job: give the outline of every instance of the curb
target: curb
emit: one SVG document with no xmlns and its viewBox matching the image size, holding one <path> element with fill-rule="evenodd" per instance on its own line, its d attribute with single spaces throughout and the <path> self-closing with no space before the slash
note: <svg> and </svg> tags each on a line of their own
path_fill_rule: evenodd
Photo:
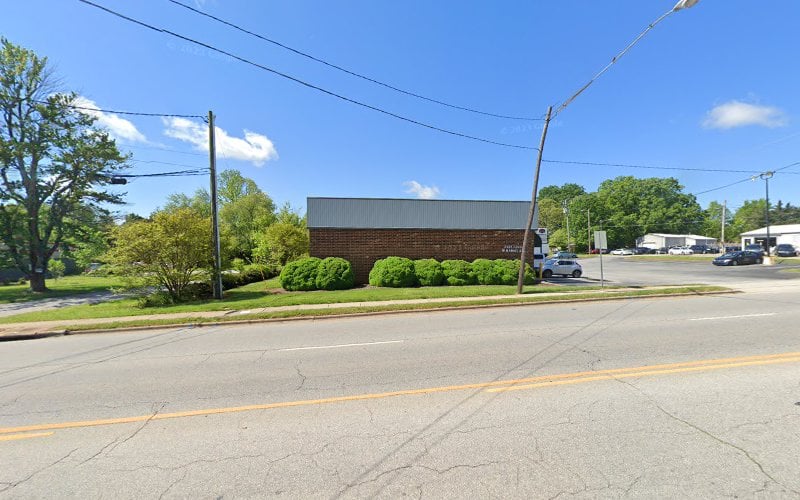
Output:
<svg viewBox="0 0 800 500">
<path fill-rule="evenodd" d="M 547 301 L 526 301 L 496 304 L 481 304 L 457 306 L 449 306 L 437 308 L 378 311 L 355 313 L 333 314 L 279 318 L 247 319 L 240 320 L 190 323 L 183 323 L 99 329 L 89 329 L 72 331 L 68 329 L 0 337 L 0 341 L 24 340 L 60 336 L 89 334 L 134 332 L 175 328 L 193 328 L 244 325 L 266 323 L 343 319 L 384 315 L 439 312 L 462 310 L 474 310 L 490 308 L 535 306 L 540 305 L 593 302 L 673 297 L 734 294 L 742 292 L 738 290 L 726 290 L 722 291 L 691 292 L 675 294 L 657 294 L 636 296 L 600 297 L 573 299 L 559 299 Z"/>
</svg>

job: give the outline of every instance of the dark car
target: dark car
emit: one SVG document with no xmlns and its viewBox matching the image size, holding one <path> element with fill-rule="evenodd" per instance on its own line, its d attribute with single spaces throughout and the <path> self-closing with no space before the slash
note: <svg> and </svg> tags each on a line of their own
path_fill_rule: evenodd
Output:
<svg viewBox="0 0 800 500">
<path fill-rule="evenodd" d="M 645 255 L 650 253 L 651 249 L 647 247 L 635 247 L 634 249 L 633 247 L 634 254 L 639 255 Z"/>
<path fill-rule="evenodd" d="M 766 252 L 764 248 L 761 244 L 755 243 L 757 244 L 750 244 L 745 246 L 744 251 L 748 251 L 758 253 L 762 256 L 766 254 Z"/>
<path fill-rule="evenodd" d="M 775 249 L 775 254 L 780 257 L 792 257 L 797 255 L 797 251 L 793 245 L 789 244 L 778 244 Z"/>
<path fill-rule="evenodd" d="M 734 266 L 750 264 L 761 264 L 763 261 L 763 257 L 761 253 L 749 251 L 743 251 L 729 252 L 713 259 L 712 264 L 719 266 L 727 266 L 729 265 Z"/>
</svg>

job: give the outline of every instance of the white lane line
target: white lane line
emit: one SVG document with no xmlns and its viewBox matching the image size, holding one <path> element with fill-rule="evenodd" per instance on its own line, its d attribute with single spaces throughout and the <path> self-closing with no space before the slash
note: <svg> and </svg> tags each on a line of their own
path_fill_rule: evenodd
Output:
<svg viewBox="0 0 800 500">
<path fill-rule="evenodd" d="M 290 348 L 278 349 L 279 352 L 305 350 L 328 349 L 351 347 L 364 346 L 378 345 L 400 343 L 405 342 L 402 340 L 394 340 L 392 341 L 371 342 L 365 343 L 357 343 L 343 344 L 323 346 L 316 346 L 302 347 Z"/>
<path fill-rule="evenodd" d="M 696 318 L 692 318 L 688 321 L 703 321 L 725 319 L 750 318 L 755 317 L 759 317 L 772 316 L 778 313 L 773 312 L 771 313 L 763 313 L 742 315 L 724 316 L 712 317 Z"/>
</svg>

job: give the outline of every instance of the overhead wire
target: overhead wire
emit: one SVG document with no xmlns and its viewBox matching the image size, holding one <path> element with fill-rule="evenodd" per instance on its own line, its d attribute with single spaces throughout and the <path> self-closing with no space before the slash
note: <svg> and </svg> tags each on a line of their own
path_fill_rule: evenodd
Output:
<svg viewBox="0 0 800 500">
<path fill-rule="evenodd" d="M 93 107 L 70 104 L 62 104 L 63 106 L 74 109 L 123 115 L 137 116 L 158 117 L 194 118 L 206 119 L 206 117 L 201 115 L 180 114 L 168 113 L 139 112 L 115 110 Z M 51 104 L 47 101 L 31 99 L 32 102 L 43 104 Z"/>
<path fill-rule="evenodd" d="M 426 128 L 462 138 L 509 148 L 528 150 L 539 150 L 536 147 L 505 143 L 446 129 L 413 119 L 345 96 L 287 74 L 217 47 L 174 32 L 167 29 L 157 27 L 130 17 L 88 0 L 77 0 L 80 2 L 106 12 L 112 15 L 145 28 L 174 37 L 224 55 L 244 63 L 284 78 L 301 85 L 318 91 L 349 103 L 354 104 L 391 117 Z"/>
<path fill-rule="evenodd" d="M 484 111 L 464 106 L 457 105 L 409 91 L 348 69 L 294 48 L 278 41 L 247 29 L 231 22 L 198 9 L 177 0 L 167 0 L 172 3 L 197 14 L 213 20 L 246 34 L 296 54 L 352 76 L 372 83 L 402 94 L 447 107 L 476 114 L 505 119 L 528 121 L 543 121 L 543 118 L 538 118 L 508 115 Z"/>
</svg>

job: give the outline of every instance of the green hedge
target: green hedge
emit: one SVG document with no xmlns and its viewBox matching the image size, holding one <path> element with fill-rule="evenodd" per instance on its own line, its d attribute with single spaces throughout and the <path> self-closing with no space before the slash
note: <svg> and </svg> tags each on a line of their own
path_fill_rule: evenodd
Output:
<svg viewBox="0 0 800 500">
<path fill-rule="evenodd" d="M 407 258 L 399 257 L 388 257 L 386 258 L 377 260 L 369 274 L 369 284 L 373 286 L 388 287 L 412 287 L 418 284 L 413 261 Z"/>
<path fill-rule="evenodd" d="M 414 271 L 418 281 L 421 286 L 439 286 L 444 285 L 445 277 L 440 263 L 434 259 L 420 259 L 414 261 Z"/>
<path fill-rule="evenodd" d="M 318 269 L 322 261 L 318 258 L 314 257 L 309 257 L 293 261 L 286 264 L 280 274 L 279 280 L 282 287 L 288 291 L 308 291 L 316 289 L 316 280 Z"/>
<path fill-rule="evenodd" d="M 487 259 L 477 259 L 472 262 L 472 270 L 479 285 L 496 285 L 503 284 L 501 277 L 501 270 L 495 261 Z"/>
<path fill-rule="evenodd" d="M 259 282 L 275 276 L 266 266 L 252 264 L 243 267 L 241 271 L 230 273 L 226 272 L 221 275 L 223 290 L 240 287 L 250 283 Z"/>
<path fill-rule="evenodd" d="M 342 258 L 336 257 L 328 257 L 321 261 L 318 268 L 315 280 L 316 288 L 322 290 L 340 290 L 353 288 L 354 284 L 354 275 L 350 262 Z"/>
<path fill-rule="evenodd" d="M 477 284 L 477 280 L 469 262 L 462 260 L 444 260 L 441 264 L 445 276 L 445 280 L 448 285 L 455 286 L 472 285 Z"/>
</svg>

